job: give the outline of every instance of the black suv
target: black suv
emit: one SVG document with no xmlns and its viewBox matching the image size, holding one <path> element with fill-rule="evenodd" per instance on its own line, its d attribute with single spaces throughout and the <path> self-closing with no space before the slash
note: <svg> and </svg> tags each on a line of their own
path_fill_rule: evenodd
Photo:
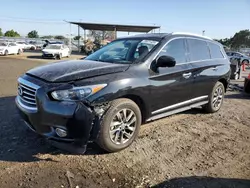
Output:
<svg viewBox="0 0 250 188">
<path fill-rule="evenodd" d="M 56 146 L 71 152 L 84 153 L 88 142 L 95 141 L 104 149 L 110 152 L 119 151 L 129 146 L 137 136 L 141 124 L 147 122 L 196 107 L 201 106 L 208 112 L 212 113 L 218 111 L 221 107 L 230 76 L 230 63 L 225 53 L 222 45 L 207 37 L 182 33 L 173 33 L 169 34 L 150 34 L 140 35 L 119 39 L 112 42 L 84 59 L 60 62 L 39 67 L 29 71 L 18 79 L 18 95 L 15 100 L 21 115 L 29 128 L 46 137 Z"/>
</svg>

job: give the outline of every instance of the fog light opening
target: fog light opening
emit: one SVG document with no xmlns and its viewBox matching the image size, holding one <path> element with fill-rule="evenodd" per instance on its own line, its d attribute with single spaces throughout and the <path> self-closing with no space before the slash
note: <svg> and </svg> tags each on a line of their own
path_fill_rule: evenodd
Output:
<svg viewBox="0 0 250 188">
<path fill-rule="evenodd" d="M 56 128 L 55 130 L 56 134 L 60 137 L 66 137 L 67 135 L 67 131 L 63 129 L 59 128 Z"/>
</svg>

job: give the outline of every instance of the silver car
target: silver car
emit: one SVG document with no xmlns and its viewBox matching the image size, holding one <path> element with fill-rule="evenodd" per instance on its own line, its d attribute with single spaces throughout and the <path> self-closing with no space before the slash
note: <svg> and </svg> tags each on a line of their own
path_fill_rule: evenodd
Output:
<svg viewBox="0 0 250 188">
<path fill-rule="evenodd" d="M 226 52 L 226 53 L 230 60 L 232 58 L 240 59 L 241 64 L 244 64 L 242 63 L 249 65 L 250 59 L 250 57 L 246 55 L 239 52 Z"/>
</svg>

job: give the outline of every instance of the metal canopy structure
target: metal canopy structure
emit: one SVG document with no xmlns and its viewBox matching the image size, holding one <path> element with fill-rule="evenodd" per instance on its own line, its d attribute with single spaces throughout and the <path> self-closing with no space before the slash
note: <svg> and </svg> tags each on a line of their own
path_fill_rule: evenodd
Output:
<svg viewBox="0 0 250 188">
<path fill-rule="evenodd" d="M 70 22 L 68 23 L 74 24 L 79 26 L 85 30 L 92 30 L 109 31 L 114 31 L 131 32 L 142 32 L 146 33 L 149 32 L 154 29 L 158 29 L 161 27 L 159 26 L 148 26 L 130 25 L 112 24 L 107 24 L 95 23 L 77 22 Z"/>
</svg>

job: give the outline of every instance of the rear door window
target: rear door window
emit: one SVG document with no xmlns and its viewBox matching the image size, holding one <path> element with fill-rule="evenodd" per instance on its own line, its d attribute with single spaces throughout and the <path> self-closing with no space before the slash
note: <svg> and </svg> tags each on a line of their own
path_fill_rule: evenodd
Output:
<svg viewBox="0 0 250 188">
<path fill-rule="evenodd" d="M 190 60 L 193 61 L 197 61 L 210 59 L 209 49 L 206 41 L 195 39 L 187 39 L 188 46 L 189 48 Z"/>
<path fill-rule="evenodd" d="M 216 44 L 210 42 L 208 43 L 209 45 L 210 50 L 211 58 L 224 58 L 223 54 L 222 54 L 220 46 Z"/>
<path fill-rule="evenodd" d="M 186 52 L 185 43 L 185 39 L 175 39 L 171 41 L 170 41 L 162 50 L 159 55 L 160 56 L 170 56 L 176 59 L 176 64 L 186 63 Z"/>
</svg>

